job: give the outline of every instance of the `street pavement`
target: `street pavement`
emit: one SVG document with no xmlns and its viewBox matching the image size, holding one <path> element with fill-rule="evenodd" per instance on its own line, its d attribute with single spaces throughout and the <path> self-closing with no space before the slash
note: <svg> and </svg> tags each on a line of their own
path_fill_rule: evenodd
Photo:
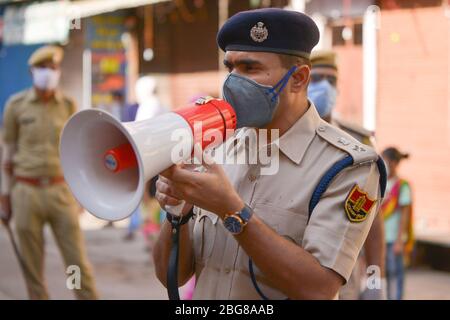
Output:
<svg viewBox="0 0 450 320">
<path fill-rule="evenodd" d="M 167 294 L 164 288 L 155 277 L 151 254 L 146 248 L 144 236 L 139 233 L 133 241 L 124 241 L 126 222 L 117 223 L 114 228 L 102 228 L 105 223 L 87 214 L 83 214 L 81 221 L 84 232 L 89 258 L 94 267 L 94 271 L 98 289 L 101 299 L 167 299 Z M 450 273 L 441 272 L 422 268 L 407 271 L 406 278 L 405 299 L 450 299 Z M 7 299 L 27 299 L 26 292 L 22 277 L 5 229 L 0 225 L 0 300 Z M 51 299 L 74 299 L 72 292 L 66 286 L 66 277 L 64 265 L 50 230 L 46 228 L 46 250 L 45 273 Z"/>
</svg>

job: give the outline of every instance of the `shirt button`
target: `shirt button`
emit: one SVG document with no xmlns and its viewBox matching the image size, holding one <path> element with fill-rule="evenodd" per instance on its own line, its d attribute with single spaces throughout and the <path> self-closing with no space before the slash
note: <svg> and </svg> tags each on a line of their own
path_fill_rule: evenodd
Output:
<svg viewBox="0 0 450 320">
<path fill-rule="evenodd" d="M 327 129 L 323 126 L 320 126 L 318 129 L 319 132 L 323 132 Z"/>
<path fill-rule="evenodd" d="M 231 270 L 230 268 L 225 268 L 225 270 L 224 270 L 226 274 L 228 274 L 232 271 Z"/>
</svg>

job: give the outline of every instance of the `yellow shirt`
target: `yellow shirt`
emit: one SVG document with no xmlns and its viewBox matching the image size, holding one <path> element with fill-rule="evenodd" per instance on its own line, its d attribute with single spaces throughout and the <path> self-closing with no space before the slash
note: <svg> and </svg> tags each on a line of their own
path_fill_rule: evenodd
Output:
<svg viewBox="0 0 450 320">
<path fill-rule="evenodd" d="M 76 107 L 73 101 L 57 91 L 52 99 L 46 103 L 41 102 L 38 98 L 33 88 L 20 92 L 9 99 L 6 105 L 4 113 L 4 142 L 8 144 L 12 144 L 16 146 L 16 151 L 13 157 L 13 165 L 14 175 L 18 176 L 33 177 L 45 177 L 62 176 L 62 171 L 59 158 L 59 140 L 62 129 L 64 125 L 71 115 L 76 111 Z"/>
<path fill-rule="evenodd" d="M 363 145 L 346 133 L 322 120 L 312 104 L 306 113 L 283 135 L 279 139 L 279 143 L 274 147 L 279 149 L 278 161 L 278 167 L 272 175 L 263 174 L 264 165 L 254 164 L 223 164 L 225 172 L 242 199 L 254 209 L 254 213 L 279 234 L 294 242 L 314 256 L 322 266 L 329 268 L 348 280 L 379 206 L 380 193 L 379 188 L 379 174 L 376 164 L 378 156 L 370 147 Z M 217 215 L 200 208 L 195 208 L 196 218 L 190 223 L 195 256 L 196 285 L 194 299 L 261 299 L 250 280 L 248 265 L 249 258 L 232 235 L 227 231 Z M 356 184 L 376 202 L 362 222 L 352 222 L 346 214 L 345 205 L 347 197 Z M 350 154 L 356 164 L 342 171 L 334 178 L 314 210 L 308 223 L 308 208 L 313 191 L 324 174 L 337 162 Z M 285 295 L 277 289 L 277 284 L 270 282 L 260 270 L 254 265 L 255 274 L 260 288 L 271 299 L 285 299 Z M 240 146 L 244 135 L 236 134 L 236 140 L 225 144 L 227 155 L 241 154 L 247 149 Z M 271 253 L 267 251 L 267 259 L 271 260 Z"/>
</svg>

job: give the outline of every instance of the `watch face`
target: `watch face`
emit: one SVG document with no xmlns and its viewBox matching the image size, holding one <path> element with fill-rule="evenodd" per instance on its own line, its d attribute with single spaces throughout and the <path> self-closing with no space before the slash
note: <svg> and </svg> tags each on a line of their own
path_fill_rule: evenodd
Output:
<svg viewBox="0 0 450 320">
<path fill-rule="evenodd" d="M 237 218 L 233 216 L 228 216 L 224 221 L 224 225 L 227 230 L 234 234 L 237 234 L 241 232 L 242 230 L 242 225 L 241 221 Z"/>
</svg>

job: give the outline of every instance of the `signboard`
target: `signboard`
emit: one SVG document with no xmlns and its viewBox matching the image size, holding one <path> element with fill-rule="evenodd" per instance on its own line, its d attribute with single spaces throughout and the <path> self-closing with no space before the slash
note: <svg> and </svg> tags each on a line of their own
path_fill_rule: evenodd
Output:
<svg viewBox="0 0 450 320">
<path fill-rule="evenodd" d="M 87 49 L 91 50 L 91 70 L 92 74 L 91 83 L 91 103 L 92 107 L 98 107 L 111 112 L 110 108 L 114 103 L 113 96 L 118 94 L 125 98 L 126 80 L 126 58 L 125 49 L 122 42 L 122 36 L 125 31 L 124 25 L 126 16 L 118 13 L 107 14 L 99 15 L 88 19 L 87 23 L 86 44 Z"/>
<path fill-rule="evenodd" d="M 32 44 L 58 42 L 63 43 L 68 40 L 70 21 L 67 15 L 69 8 L 69 3 L 65 1 L 60 2 L 50 2 L 19 6 L 10 6 L 6 7 L 4 15 L 4 20 L 3 39 L 4 45 L 12 45 L 23 44 L 28 45 Z"/>
</svg>

